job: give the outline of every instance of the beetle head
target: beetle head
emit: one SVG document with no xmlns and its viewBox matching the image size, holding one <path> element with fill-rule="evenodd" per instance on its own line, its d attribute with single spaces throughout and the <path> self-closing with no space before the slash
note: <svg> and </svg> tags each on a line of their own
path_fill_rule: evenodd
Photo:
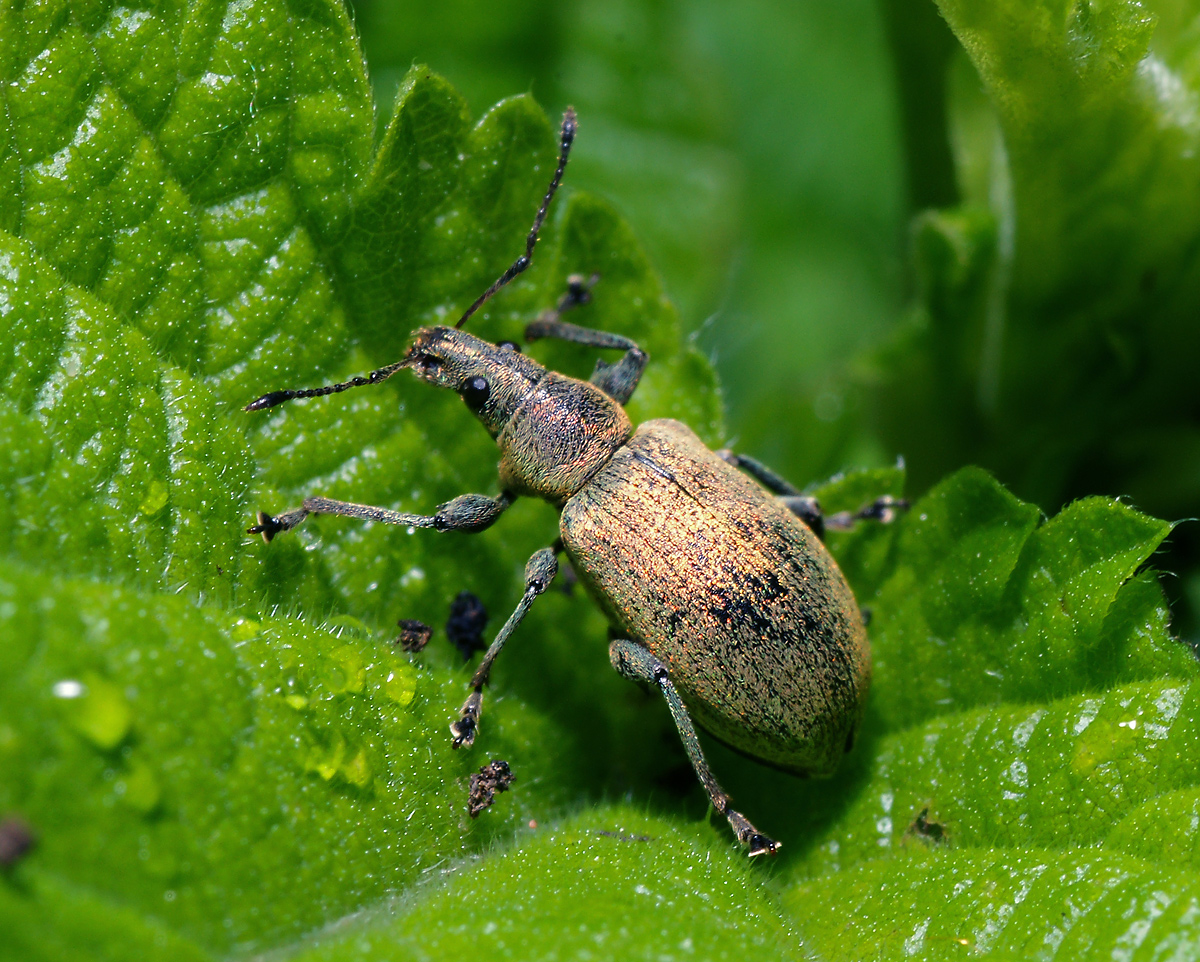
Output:
<svg viewBox="0 0 1200 962">
<path fill-rule="evenodd" d="M 496 345 L 456 328 L 438 326 L 418 329 L 403 362 L 419 379 L 457 391 L 494 438 L 548 372 L 543 366 L 523 355 L 511 345 Z"/>
</svg>

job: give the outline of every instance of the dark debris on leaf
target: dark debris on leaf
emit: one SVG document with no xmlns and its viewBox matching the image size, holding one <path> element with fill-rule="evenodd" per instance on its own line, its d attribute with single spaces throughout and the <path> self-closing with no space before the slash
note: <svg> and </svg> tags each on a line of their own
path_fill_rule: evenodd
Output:
<svg viewBox="0 0 1200 962">
<path fill-rule="evenodd" d="M 393 644 L 401 648 L 405 651 L 416 653 L 422 651 L 428 643 L 432 635 L 432 628 L 419 620 L 411 619 L 401 619 L 396 623 L 401 630 L 399 637 L 394 640 Z"/>
<path fill-rule="evenodd" d="M 929 807 L 925 806 L 918 814 L 908 829 L 907 834 L 914 835 L 932 843 L 941 843 L 946 841 L 946 832 L 944 824 L 928 819 Z"/>
<path fill-rule="evenodd" d="M 461 654 L 468 661 L 474 652 L 483 650 L 487 647 L 483 640 L 483 634 L 488 622 L 488 613 L 481 600 L 469 591 L 463 590 L 456 597 L 452 603 L 445 629 L 448 638 Z"/>
<path fill-rule="evenodd" d="M 483 766 L 478 773 L 473 773 L 470 777 L 470 789 L 468 801 L 468 812 L 472 818 L 476 818 L 483 811 L 491 806 L 497 793 L 507 790 L 516 779 L 507 762 L 502 760 L 492 760 Z"/>
<path fill-rule="evenodd" d="M 17 864 L 35 845 L 36 837 L 27 823 L 21 818 L 14 816 L 6 816 L 0 823 L 0 869 L 7 869 Z"/>
</svg>

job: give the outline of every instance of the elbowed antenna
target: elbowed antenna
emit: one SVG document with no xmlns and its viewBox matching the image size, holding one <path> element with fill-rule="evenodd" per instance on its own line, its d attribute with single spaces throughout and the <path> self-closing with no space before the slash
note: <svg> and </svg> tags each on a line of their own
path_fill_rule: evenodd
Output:
<svg viewBox="0 0 1200 962">
<path fill-rule="evenodd" d="M 454 327 L 461 328 L 476 310 L 499 290 L 530 266 L 534 249 L 552 199 L 561 183 L 578 125 L 574 107 L 568 107 L 564 114 L 560 137 L 560 154 L 555 172 L 526 240 L 525 251 L 465 312 Z M 408 365 L 411 361 L 407 358 L 344 382 L 313 389 L 283 390 L 267 393 L 253 401 L 243 409 L 248 412 L 268 409 L 294 399 L 318 397 L 342 392 L 351 388 L 380 383 Z"/>
<path fill-rule="evenodd" d="M 556 170 L 526 240 L 525 251 L 488 289 L 481 294 L 464 313 L 455 326 L 460 329 L 479 307 L 498 291 L 530 266 L 540 230 L 547 215 L 550 203 L 562 181 L 572 144 L 578 127 L 576 114 L 573 107 L 568 107 L 564 114 L 560 138 L 560 152 Z"/>
</svg>

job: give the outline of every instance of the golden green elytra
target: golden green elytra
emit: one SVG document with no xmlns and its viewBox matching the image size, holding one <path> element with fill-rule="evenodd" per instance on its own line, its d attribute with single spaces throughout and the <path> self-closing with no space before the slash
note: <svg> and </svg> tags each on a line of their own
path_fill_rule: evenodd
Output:
<svg viewBox="0 0 1200 962">
<path fill-rule="evenodd" d="M 631 339 L 565 322 L 562 313 L 590 299 L 590 282 L 573 276 L 561 301 L 527 327 L 527 339 L 552 338 L 624 353 L 612 364 L 600 363 L 588 382 L 552 372 L 507 343 L 495 345 L 460 329 L 488 298 L 528 267 L 552 198 L 562 180 L 577 125 L 572 109 L 564 115 L 559 162 L 520 257 L 468 308 L 456 326 L 420 328 L 402 360 L 364 376 L 321 388 L 270 392 L 246 406 L 247 411 L 263 410 L 293 399 L 322 396 L 382 381 L 404 368 L 430 383 L 455 390 L 499 445 L 500 495 L 464 494 L 423 515 L 316 497 L 277 517 L 261 512 L 250 531 L 268 541 L 314 514 L 332 514 L 404 526 L 475 532 L 489 527 L 520 495 L 542 498 L 560 509 L 560 539 L 535 553 L 526 565 L 524 594 L 474 672 L 468 697 L 451 729 L 454 747 L 470 746 L 477 736 L 484 689 L 494 660 L 527 611 L 556 575 L 562 552 L 619 635 L 610 645 L 610 662 L 623 677 L 655 686 L 663 693 L 698 778 L 751 856 L 775 852 L 780 846 L 737 812 L 709 769 L 693 723 L 748 756 L 798 775 L 828 775 L 851 745 L 862 715 L 870 677 L 870 655 L 863 618 L 843 575 L 821 540 L 827 522 L 842 526 L 862 517 L 889 520 L 900 502 L 884 497 L 856 514 L 823 519 L 818 504 L 752 458 L 708 449 L 685 424 L 664 418 L 633 426 L 623 407 L 637 386 L 649 358 Z"/>
</svg>

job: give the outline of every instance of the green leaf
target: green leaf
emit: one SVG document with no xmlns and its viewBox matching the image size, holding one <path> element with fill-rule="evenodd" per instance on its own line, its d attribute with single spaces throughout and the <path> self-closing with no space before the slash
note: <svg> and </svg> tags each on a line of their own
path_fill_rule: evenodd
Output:
<svg viewBox="0 0 1200 962">
<path fill-rule="evenodd" d="M 524 560 L 556 537 L 553 510 L 523 501 L 487 532 L 469 537 L 318 518 L 266 546 L 243 536 L 257 509 L 278 513 L 312 493 L 426 512 L 461 492 L 495 490 L 496 449 L 456 398 L 399 377 L 382 386 L 249 415 L 240 407 L 265 391 L 341 380 L 394 360 L 413 326 L 454 319 L 519 253 L 555 162 L 555 126 L 528 95 L 501 101 L 473 125 L 457 91 L 423 67 L 410 70 L 372 160 L 372 96 L 347 11 L 331 1 L 144 8 L 46 3 L 1 9 L 0 260 L 0 812 L 28 823 L 37 846 L 0 876 L 2 958 L 201 958 L 240 954 L 356 958 L 477 952 L 526 958 L 599 951 L 624 956 L 789 957 L 884 951 L 913 904 L 938 899 L 948 873 L 1038 856 L 1132 873 L 1129 892 L 1191 897 L 1173 872 L 1192 864 L 1195 846 L 1130 827 L 1147 818 L 1191 832 L 1194 655 L 1172 638 L 1157 578 L 1142 568 L 1170 528 L 1114 501 L 1080 501 L 1049 522 L 976 469 L 950 477 L 893 524 L 831 533 L 830 542 L 872 618 L 877 677 L 860 743 L 833 784 L 807 785 L 710 747 L 718 771 L 755 822 L 786 841 L 778 886 L 742 854 L 694 781 L 663 703 L 610 671 L 603 618 L 581 592 L 542 597 L 495 671 L 475 751 L 452 752 L 446 730 L 470 673 L 440 637 L 415 658 L 390 645 L 397 617 L 442 625 L 459 590 L 479 593 L 497 624 L 520 597 Z M 470 321 L 480 336 L 517 339 L 526 321 L 556 301 L 571 273 L 600 278 L 575 321 L 633 337 L 654 355 L 630 415 L 683 417 L 714 444 L 724 440 L 719 397 L 709 365 L 681 341 L 678 317 L 631 230 L 605 201 L 566 189 L 547 220 L 532 268 Z M 816 490 L 829 511 L 851 510 L 904 485 L 900 468 L 849 475 Z M 518 780 L 475 821 L 465 814 L 469 775 L 490 758 L 507 760 Z M 833 908 L 814 921 L 808 911 L 862 892 L 865 936 L 842 943 Z M 587 375 L 596 352 L 541 342 L 531 352 L 560 371 Z M 879 872 L 910 880 L 920 894 L 898 908 L 859 883 Z M 1033 933 L 1051 923 L 1054 890 L 1020 923 Z M 1097 947 L 1115 944 L 1100 921 L 1071 930 Z M 1166 913 L 1155 931 L 1186 937 L 1189 920 Z M 942 827 L 946 850 L 924 857 L 932 823 Z M 988 918 L 982 896 L 957 917 Z M 927 806 L 926 837 L 905 834 Z M 630 804 L 597 805 L 616 791 Z"/>
<path fill-rule="evenodd" d="M 875 365 L 869 389 L 887 447 L 905 452 L 920 490 L 963 463 L 980 463 L 1014 486 L 1017 493 L 1047 507 L 1094 492 L 1129 495 L 1143 508 L 1165 516 L 1191 515 L 1200 494 L 1191 465 L 1197 449 L 1190 375 L 1200 357 L 1193 319 L 1200 298 L 1196 254 L 1200 223 L 1196 53 L 1198 36 L 1190 8 L 1128 0 L 1076 3 L 1012 0 L 984 4 L 938 0 L 938 8 L 961 45 L 948 76 L 949 129 L 962 205 L 917 214 L 912 246 L 919 293 L 903 332 Z"/>
<path fill-rule="evenodd" d="M 316 946 L 291 957 L 306 960 L 421 957 L 450 960 L 477 953 L 503 959 L 586 957 L 600 951 L 607 957 L 645 957 L 653 945 L 657 955 L 719 959 L 745 957 L 798 959 L 806 957 L 793 926 L 742 859 L 726 847 L 699 840 L 694 832 L 625 807 L 599 808 L 569 820 L 551 830 L 525 834 L 518 847 L 496 852 L 479 864 L 461 866 L 437 886 L 419 892 L 413 902 L 395 914 L 367 915 L 346 931 L 318 938 Z"/>
<path fill-rule="evenodd" d="M 1144 620 L 1147 611 L 1133 596 L 1141 590 L 1127 581 L 1160 544 L 1172 527 L 1102 498 L 1077 502 L 1037 529 L 1038 511 L 1014 498 L 983 472 L 966 468 L 929 492 L 896 529 L 896 567 L 869 604 L 882 622 L 873 636 L 876 688 L 873 707 L 888 728 L 909 725 L 936 714 L 997 701 L 1028 701 L 1110 686 L 1120 681 L 1191 670 L 1190 655 L 1166 633 L 1160 619 L 1157 632 L 1131 633 L 1124 605 L 1135 605 Z M 1124 591 L 1128 594 L 1109 625 L 1110 610 Z M 1149 602 L 1163 608 L 1161 593 Z"/>
<path fill-rule="evenodd" d="M 3 807 L 27 813 L 41 841 L 30 868 L 36 884 L 19 904 L 32 911 L 65 912 L 71 899 L 84 896 L 119 902 L 161 920 L 209 950 L 269 945 L 337 917 L 418 878 L 423 868 L 454 853 L 470 850 L 505 824 L 508 830 L 569 798 L 558 774 L 570 771 L 545 720 L 509 698 L 489 701 L 488 746 L 538 790 L 519 794 L 476 827 L 464 819 L 465 780 L 477 760 L 452 750 L 445 733 L 447 711 L 460 699 L 464 679 L 453 671 L 423 671 L 359 624 L 319 627 L 285 617 L 254 620 L 177 597 L 148 595 L 86 582 L 63 582 L 7 563 L 0 578 L 4 632 L 0 757 L 5 773 Z"/>
<path fill-rule="evenodd" d="M 840 800 L 837 824 L 824 834 L 810 838 L 805 873 L 844 869 L 894 850 L 924 844 L 914 826 L 921 811 L 943 827 L 944 837 L 956 847 L 1022 848 L 1089 845 L 1105 837 L 1113 825 L 1149 798 L 1197 783 L 1186 749 L 1195 739 L 1195 684 L 1170 680 L 1121 686 L 1105 692 L 1031 706 L 1009 706 L 953 714 L 882 739 L 876 747 L 868 780 L 854 787 L 853 801 Z"/>
<path fill-rule="evenodd" d="M 871 862 L 860 870 L 795 887 L 787 901 L 812 920 L 807 930 L 822 943 L 827 960 L 853 960 L 879 953 L 888 958 L 956 959 L 971 955 L 997 959 L 1064 958 L 1083 960 L 1190 957 L 1198 938 L 1196 906 L 1200 893 L 1193 874 L 1137 859 L 1084 849 L 1068 853 L 1025 851 L 928 853 L 927 857 Z"/>
</svg>

